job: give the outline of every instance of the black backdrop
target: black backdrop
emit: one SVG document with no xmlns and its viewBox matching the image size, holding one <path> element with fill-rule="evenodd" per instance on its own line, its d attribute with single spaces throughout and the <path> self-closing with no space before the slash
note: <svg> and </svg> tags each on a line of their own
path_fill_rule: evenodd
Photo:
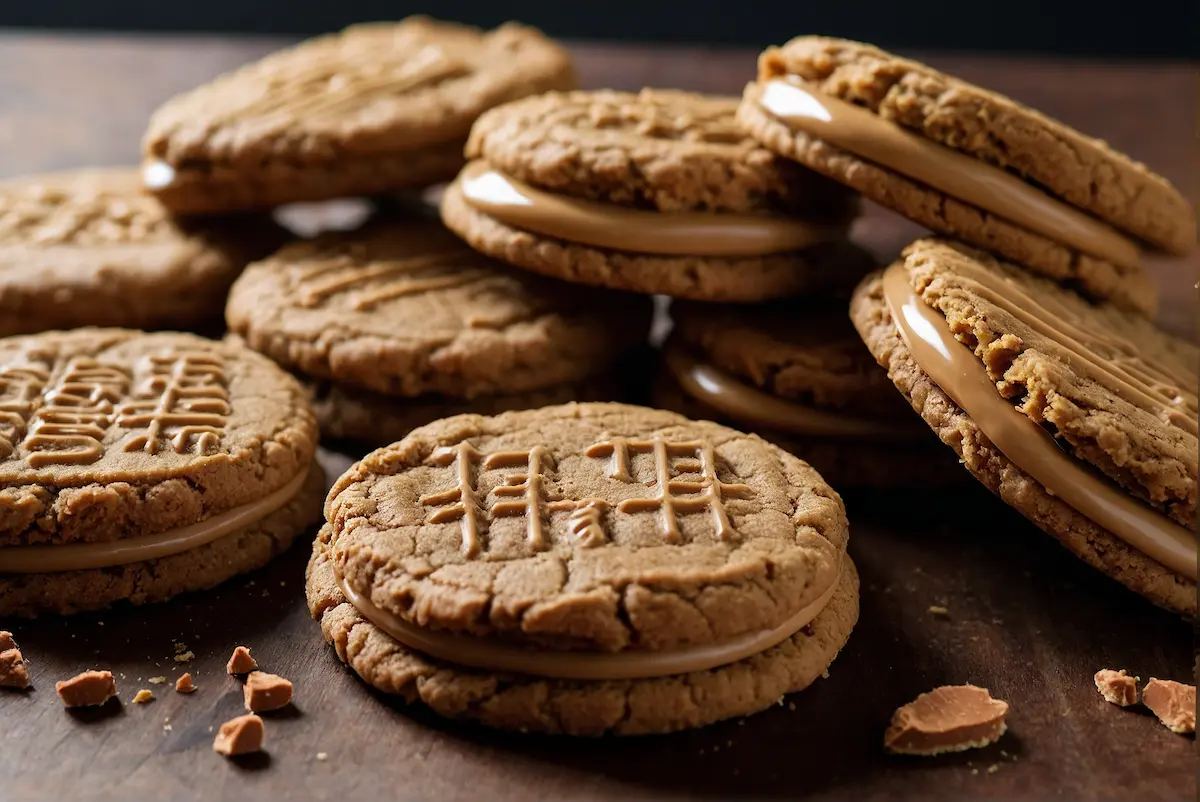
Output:
<svg viewBox="0 0 1200 802">
<path fill-rule="evenodd" d="M 537 25 L 556 37 L 587 39 L 761 45 L 780 42 L 796 34 L 817 32 L 871 41 L 889 47 L 1052 53 L 1109 57 L 1151 56 L 1178 59 L 1200 56 L 1200 0 L 820 0 L 773 0 L 764 3 L 741 0 L 442 0 L 428 4 L 395 0 L 59 0 L 0 0 L 0 25 L 57 28 L 308 34 L 335 29 L 354 21 L 400 18 L 415 11 L 489 26 L 512 17 Z"/>
</svg>

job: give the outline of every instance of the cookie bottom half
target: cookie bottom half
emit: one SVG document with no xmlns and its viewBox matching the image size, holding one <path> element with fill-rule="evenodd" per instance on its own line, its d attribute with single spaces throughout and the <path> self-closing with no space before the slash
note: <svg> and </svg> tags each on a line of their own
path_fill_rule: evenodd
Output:
<svg viewBox="0 0 1200 802">
<path fill-rule="evenodd" d="M 852 562 L 845 557 L 840 582 L 827 606 L 809 625 L 779 645 L 754 656 L 716 669 L 651 679 L 611 681 L 572 681 L 474 671 L 435 661 L 404 646 L 366 620 L 339 591 L 326 543 L 318 536 L 306 573 L 306 591 L 310 611 L 339 657 L 365 681 L 385 693 L 401 696 L 409 703 L 421 702 L 444 717 L 469 720 L 500 729 L 542 733 L 598 736 L 608 733 L 620 735 L 663 733 L 704 726 L 728 718 L 753 714 L 774 705 L 786 694 L 802 690 L 823 675 L 847 641 L 859 614 L 859 579 Z"/>
<path fill-rule="evenodd" d="M 323 468 L 314 463 L 299 491 L 284 506 L 257 523 L 200 547 L 157 559 L 103 568 L 39 574 L 0 574 L 0 616 L 35 617 L 40 614 L 70 614 L 102 609 L 121 601 L 137 605 L 164 601 L 182 593 L 211 588 L 235 576 L 259 568 L 284 551 L 320 517 L 326 484 Z"/>
</svg>

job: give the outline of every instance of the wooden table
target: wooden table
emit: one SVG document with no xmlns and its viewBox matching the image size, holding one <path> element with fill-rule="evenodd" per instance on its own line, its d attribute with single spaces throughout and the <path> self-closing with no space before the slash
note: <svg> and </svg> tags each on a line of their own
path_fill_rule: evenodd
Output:
<svg viewBox="0 0 1200 802">
<path fill-rule="evenodd" d="M 341 667 L 308 615 L 303 599 L 303 545 L 253 576 L 167 604 L 57 620 L 0 622 L 15 631 L 30 662 L 34 690 L 0 695 L 0 799 L 545 799 L 765 797 L 831 799 L 1088 798 L 1102 795 L 1141 800 L 1196 798 L 1194 740 L 1170 734 L 1146 713 L 1120 710 L 1100 700 L 1090 676 L 1102 666 L 1185 681 L 1194 671 L 1189 626 L 1087 568 L 979 487 L 949 497 L 916 493 L 847 497 L 853 528 L 851 552 L 863 577 L 861 622 L 827 678 L 766 713 L 675 736 L 593 740 L 516 736 L 450 723 L 382 697 Z M 134 162 L 147 114 L 163 99 L 279 45 L 267 40 L 0 35 L 0 177 L 57 168 Z M 929 61 L 1018 97 L 1131 153 L 1191 192 L 1197 190 L 1195 69 L 1187 66 L 1103 65 L 927 55 Z M 1010 732 L 992 748 L 936 759 L 901 759 L 883 754 L 880 737 L 894 707 L 937 685 L 966 682 L 982 685 L 1011 703 Z M 735 93 L 753 71 L 754 53 L 580 46 L 575 49 L 585 85 L 636 88 L 643 84 Z M 262 666 L 296 682 L 296 707 L 268 721 L 268 755 L 232 764 L 211 753 L 212 729 L 241 710 L 241 692 L 222 667 L 235 644 L 250 645 Z M 81 715 L 63 711 L 53 694 L 53 682 L 92 666 L 114 670 L 124 703 Z M 1163 325 L 1186 334 L 1194 330 L 1197 256 L 1182 261 L 1148 260 L 1164 288 Z M 874 209 L 857 233 L 882 255 L 893 252 L 918 230 Z M 147 680 L 153 676 L 176 677 L 186 668 L 200 689 L 186 698 Z M 323 454 L 331 478 L 349 465 L 351 455 Z M 186 665 L 173 662 L 174 642 L 184 642 L 197 657 Z M 157 700 L 145 706 L 128 703 L 140 687 L 155 689 Z M 948 607 L 949 617 L 929 614 L 931 604 Z"/>
</svg>

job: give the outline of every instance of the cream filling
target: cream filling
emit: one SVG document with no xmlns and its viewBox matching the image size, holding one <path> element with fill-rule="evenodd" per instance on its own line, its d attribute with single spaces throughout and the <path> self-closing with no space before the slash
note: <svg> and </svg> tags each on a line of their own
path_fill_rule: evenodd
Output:
<svg viewBox="0 0 1200 802">
<path fill-rule="evenodd" d="M 570 242 L 613 250 L 662 255 L 750 256 L 789 252 L 844 238 L 848 224 L 816 224 L 780 216 L 722 213 L 648 211 L 595 202 L 541 191 L 477 161 L 466 166 L 455 184 L 467 203 L 476 210 L 513 227 Z"/>
<path fill-rule="evenodd" d="M 1057 242 L 1132 270 L 1140 265 L 1138 245 L 1109 226 L 1003 170 L 908 131 L 866 109 L 814 91 L 786 79 L 772 79 L 761 85 L 759 105 L 790 128 L 813 136 Z"/>
<path fill-rule="evenodd" d="M 234 508 L 194 524 L 147 536 L 97 543 L 12 547 L 0 548 L 0 573 L 45 573 L 103 568 L 161 558 L 200 547 L 254 524 L 285 506 L 301 488 L 310 470 L 306 468 L 281 488 L 254 502 Z"/>
<path fill-rule="evenodd" d="M 1051 436 L 1002 397 L 971 349 L 954 338 L 944 317 L 915 296 L 903 265 L 893 264 L 883 275 L 884 294 L 891 316 L 918 366 L 970 417 L 988 439 L 1016 466 L 1081 514 L 1172 571 L 1197 580 L 1197 541 L 1191 532 L 1117 487 L 1114 483 L 1086 468 L 1058 447 Z"/>
<path fill-rule="evenodd" d="M 707 670 L 730 664 L 770 649 L 795 635 L 825 608 L 841 583 L 842 572 L 839 566 L 829 587 L 818 598 L 773 629 L 745 634 L 723 642 L 656 652 L 596 652 L 542 651 L 445 632 L 431 632 L 402 620 L 355 591 L 335 572 L 336 581 L 345 598 L 371 623 L 403 645 L 436 659 L 467 668 L 570 680 L 611 680 L 644 679 Z"/>
</svg>

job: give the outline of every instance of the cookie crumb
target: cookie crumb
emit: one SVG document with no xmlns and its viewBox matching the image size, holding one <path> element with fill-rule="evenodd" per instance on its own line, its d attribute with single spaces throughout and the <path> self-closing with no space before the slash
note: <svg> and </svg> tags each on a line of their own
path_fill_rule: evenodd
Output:
<svg viewBox="0 0 1200 802">
<path fill-rule="evenodd" d="M 1162 680 L 1152 677 L 1142 690 L 1142 703 L 1153 712 L 1164 726 L 1177 734 L 1194 733 L 1196 720 L 1196 690 L 1194 686 L 1168 680 Z"/>
<path fill-rule="evenodd" d="M 153 677 L 149 677 L 148 680 L 151 684 L 164 684 L 168 681 L 166 676 L 155 676 Z"/>
<path fill-rule="evenodd" d="M 173 659 L 178 663 L 185 663 L 189 662 L 195 658 L 195 653 L 189 650 L 175 655 Z"/>
<path fill-rule="evenodd" d="M 1007 703 L 992 698 L 986 689 L 970 685 L 940 687 L 919 696 L 913 701 L 897 709 L 884 736 L 884 748 L 891 753 L 931 756 L 985 746 L 997 740 L 1006 730 Z"/>
<path fill-rule="evenodd" d="M 326 752 L 317 752 L 315 758 L 319 761 L 323 761 L 327 760 L 328 756 Z"/>
<path fill-rule="evenodd" d="M 214 740 L 213 747 L 214 751 L 225 756 L 235 756 L 253 753 L 261 750 L 264 738 L 264 724 L 261 718 L 253 714 L 247 714 L 230 720 L 222 724 Z"/>
<path fill-rule="evenodd" d="M 928 613 L 935 616 L 945 617 L 949 617 L 949 611 L 947 607 L 939 605 L 930 605 L 927 609 Z"/>
<path fill-rule="evenodd" d="M 0 687 L 24 689 L 29 687 L 29 677 L 23 656 L 16 644 L 11 632 L 5 631 L 0 631 Z"/>
<path fill-rule="evenodd" d="M 239 645 L 234 650 L 227 664 L 227 672 L 231 675 L 242 675 L 247 674 L 253 671 L 257 668 L 257 663 L 250 653 L 250 649 Z"/>
<path fill-rule="evenodd" d="M 84 671 L 69 680 L 56 682 L 56 692 L 65 707 L 101 706 L 117 694 L 112 673 L 106 670 L 102 671 Z"/>
<path fill-rule="evenodd" d="M 1000 768 L 1000 764 L 996 763 L 992 763 L 987 769 L 987 774 L 994 774 L 998 772 Z"/>
<path fill-rule="evenodd" d="M 197 689 L 192 680 L 190 673 L 186 672 L 177 679 L 175 685 L 175 689 L 177 693 L 187 694 L 196 691 Z"/>
<path fill-rule="evenodd" d="M 132 703 L 137 704 L 143 704 L 152 701 L 154 698 L 152 691 L 148 689 L 139 689 L 132 699 Z"/>
<path fill-rule="evenodd" d="M 1107 702 L 1123 707 L 1127 707 L 1137 702 L 1137 689 L 1136 685 L 1140 678 L 1129 676 L 1124 669 L 1119 670 L 1103 669 L 1094 674 L 1094 681 L 1097 689 Z"/>
<path fill-rule="evenodd" d="M 286 706 L 291 702 L 293 687 L 291 682 L 279 676 L 256 670 L 252 672 L 247 676 L 244 688 L 244 702 L 246 709 L 255 713 L 276 710 Z"/>
</svg>

